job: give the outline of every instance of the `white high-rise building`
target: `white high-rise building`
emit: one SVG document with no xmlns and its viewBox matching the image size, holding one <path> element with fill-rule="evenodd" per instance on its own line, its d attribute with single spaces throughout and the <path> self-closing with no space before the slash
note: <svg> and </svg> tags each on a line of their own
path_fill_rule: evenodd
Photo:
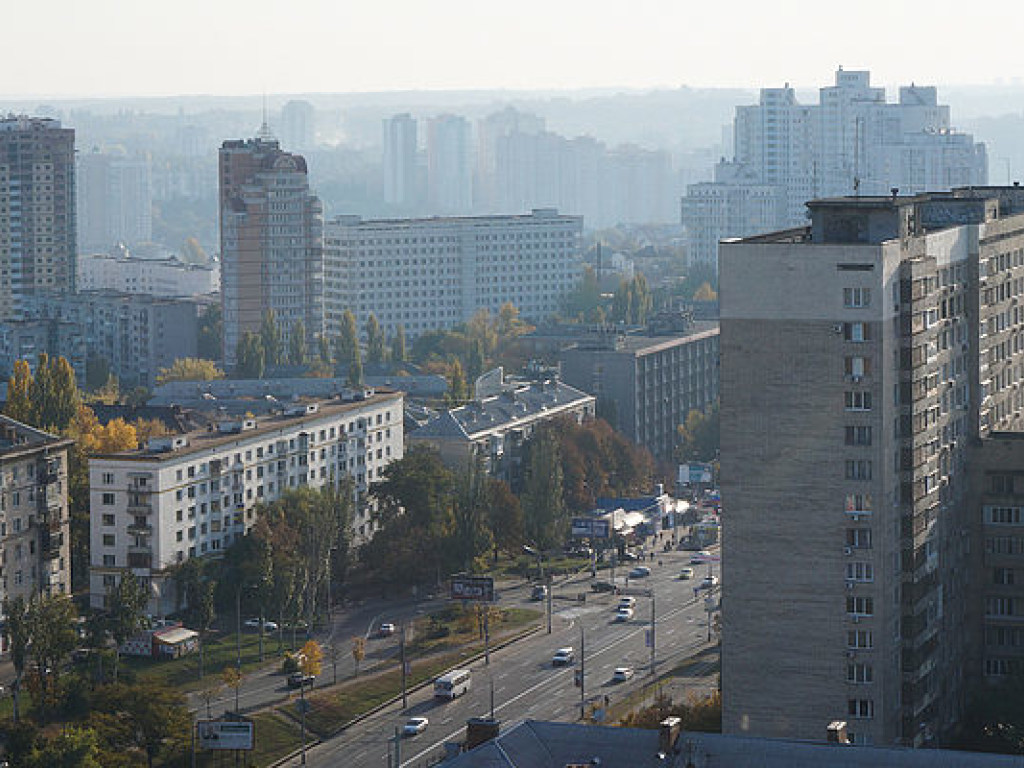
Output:
<svg viewBox="0 0 1024 768">
<path fill-rule="evenodd" d="M 383 193 L 385 202 L 391 205 L 404 206 L 415 204 L 417 196 L 417 122 L 409 113 L 403 113 L 383 121 L 383 170 L 384 174 Z"/>
<path fill-rule="evenodd" d="M 506 302 L 513 303 L 525 319 L 540 320 L 559 311 L 561 299 L 578 284 L 582 269 L 581 245 L 583 218 L 563 215 L 552 209 L 536 209 L 529 215 L 363 221 L 359 216 L 341 216 L 327 222 L 325 229 L 325 299 L 328 337 L 336 338 L 345 309 L 353 311 L 361 332 L 371 312 L 390 336 L 401 324 L 410 338 L 435 329 L 447 329 L 471 319 L 478 309 L 485 309 L 495 316 Z"/>
<path fill-rule="evenodd" d="M 427 150 L 427 191 L 431 214 L 469 214 L 472 204 L 471 131 L 469 122 L 465 118 L 454 115 L 440 115 L 428 121 Z"/>
<path fill-rule="evenodd" d="M 951 127 L 949 106 L 938 105 L 936 88 L 913 85 L 900 88 L 898 103 L 887 103 L 884 88 L 870 86 L 870 72 L 838 69 L 834 85 L 821 88 L 818 105 L 801 105 L 791 87 L 762 89 L 758 105 L 738 106 L 734 123 L 735 162 L 752 171 L 748 182 L 715 180 L 715 184 L 756 187 L 763 184 L 778 186 L 784 195 L 783 216 L 764 229 L 806 225 L 805 204 L 809 199 L 850 195 L 888 195 L 894 187 L 903 195 L 945 190 L 960 186 L 978 186 L 987 183 L 987 159 L 984 146 Z M 692 231 L 689 236 L 694 243 L 720 238 L 719 233 L 707 231 L 707 221 L 686 219 L 682 223 Z M 742 191 L 720 189 L 718 196 L 742 196 Z M 700 212 L 700 206 L 683 203 L 683 211 Z M 724 232 L 724 236 L 746 236 L 753 232 Z M 707 187 L 697 186 L 693 192 L 708 196 Z"/>
<path fill-rule="evenodd" d="M 302 100 L 291 100 L 284 105 L 281 111 L 281 121 L 280 132 L 283 144 L 291 149 L 302 151 L 312 149 L 315 145 L 315 109 L 309 102 Z"/>
<path fill-rule="evenodd" d="M 78 156 L 78 240 L 81 253 L 105 253 L 118 244 L 131 246 L 152 240 L 152 190 L 149 157 L 133 158 L 120 153 L 95 151 Z"/>
</svg>

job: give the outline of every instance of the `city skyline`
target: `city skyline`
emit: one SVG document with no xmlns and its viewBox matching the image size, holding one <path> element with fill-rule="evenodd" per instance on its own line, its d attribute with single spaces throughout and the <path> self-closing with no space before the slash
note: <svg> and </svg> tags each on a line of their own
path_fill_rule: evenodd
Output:
<svg viewBox="0 0 1024 768">
<path fill-rule="evenodd" d="M 11 29 L 47 29 L 54 56 L 39 56 L 34 35 L 13 34 L 8 44 L 14 61 L 33 61 L 0 98 L 128 97 L 145 95 L 366 92 L 403 90 L 636 88 L 695 87 L 759 87 L 789 82 L 799 88 L 811 86 L 838 66 L 873 70 L 879 83 L 891 87 L 913 81 L 939 85 L 1015 83 L 1024 75 L 1014 60 L 1014 24 L 992 24 L 993 19 L 1013 19 L 1015 9 L 1001 0 L 982 14 L 953 13 L 952 2 L 932 3 L 924 14 L 917 4 L 861 3 L 857 15 L 825 12 L 800 0 L 791 0 L 770 6 L 739 0 L 726 11 L 717 6 L 674 5 L 646 0 L 625 6 L 568 1 L 552 5 L 529 0 L 506 8 L 454 0 L 426 5 L 400 0 L 387 3 L 333 5 L 322 0 L 303 0 L 291 7 L 294 26 L 287 34 L 280 14 L 267 5 L 229 1 L 212 4 L 186 0 L 174 6 L 176 13 L 155 19 L 151 7 L 118 0 L 97 0 L 87 5 L 60 0 L 54 6 L 15 5 Z M 919 46 L 914 41 L 955 39 L 983 42 L 984 57 L 953 57 L 945 45 Z M 800 46 L 779 46 L 778 40 L 799 36 Z"/>
</svg>

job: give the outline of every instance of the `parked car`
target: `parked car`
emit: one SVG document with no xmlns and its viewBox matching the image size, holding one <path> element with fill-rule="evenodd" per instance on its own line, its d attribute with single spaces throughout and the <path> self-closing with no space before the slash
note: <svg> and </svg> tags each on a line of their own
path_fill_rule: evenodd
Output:
<svg viewBox="0 0 1024 768">
<path fill-rule="evenodd" d="M 557 649 L 553 656 L 552 661 L 552 666 L 565 666 L 574 663 L 574 651 L 573 647 L 565 647 L 563 648 Z"/>
<path fill-rule="evenodd" d="M 288 687 L 293 688 L 300 688 L 307 685 L 312 686 L 315 681 L 315 677 L 312 675 L 306 675 L 300 671 L 289 675 L 287 681 Z"/>
<path fill-rule="evenodd" d="M 244 626 L 249 629 L 259 630 L 260 626 L 260 618 L 252 618 L 244 621 Z M 278 624 L 272 621 L 263 621 L 263 628 L 264 632 L 276 632 L 278 629 Z"/>
<path fill-rule="evenodd" d="M 396 627 L 394 623 L 386 622 L 380 624 L 378 631 L 378 635 L 381 637 L 388 637 L 394 635 L 396 631 Z"/>
<path fill-rule="evenodd" d="M 424 717 L 412 717 L 404 724 L 402 731 L 403 735 L 407 737 L 415 736 L 424 732 L 427 728 L 429 724 L 428 718 Z"/>
<path fill-rule="evenodd" d="M 541 584 L 537 584 L 533 586 L 531 593 L 531 600 L 536 601 L 544 600 L 548 595 L 548 586 Z"/>
<path fill-rule="evenodd" d="M 617 609 L 615 621 L 620 622 L 625 622 L 631 620 L 634 616 L 634 609 L 627 607 L 621 607 Z"/>
<path fill-rule="evenodd" d="M 681 580 L 689 580 L 693 578 L 695 574 L 694 568 L 690 567 L 685 567 L 680 571 L 679 578 Z"/>
<path fill-rule="evenodd" d="M 634 669 L 629 666 L 616 667 L 611 678 L 615 682 L 624 682 L 634 676 Z"/>
<path fill-rule="evenodd" d="M 650 575 L 651 571 L 649 567 L 643 566 L 637 566 L 630 570 L 629 575 L 632 578 L 644 578 Z"/>
</svg>

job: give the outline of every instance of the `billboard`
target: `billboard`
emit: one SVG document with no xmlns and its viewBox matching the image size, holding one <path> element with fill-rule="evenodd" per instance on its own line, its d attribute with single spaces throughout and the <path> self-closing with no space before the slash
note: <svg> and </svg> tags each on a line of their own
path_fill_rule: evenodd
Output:
<svg viewBox="0 0 1024 768">
<path fill-rule="evenodd" d="M 712 484 L 712 467 L 710 463 L 690 462 L 692 463 L 679 465 L 679 473 L 678 482 L 682 484 Z"/>
<path fill-rule="evenodd" d="M 485 602 L 493 602 L 494 596 L 493 578 L 487 577 L 453 576 L 450 582 L 450 593 L 451 599 Z"/>
<path fill-rule="evenodd" d="M 608 519 L 598 518 L 573 518 L 571 525 L 571 536 L 578 538 L 605 539 L 610 537 L 610 527 Z"/>
<path fill-rule="evenodd" d="M 201 720 L 197 723 L 199 747 L 203 749 L 212 750 L 253 750 L 255 741 L 254 722 L 248 721 Z"/>
</svg>

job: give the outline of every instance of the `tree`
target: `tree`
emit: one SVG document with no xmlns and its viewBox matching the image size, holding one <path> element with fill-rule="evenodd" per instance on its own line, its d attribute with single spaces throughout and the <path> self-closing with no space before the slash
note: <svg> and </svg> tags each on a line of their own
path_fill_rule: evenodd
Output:
<svg viewBox="0 0 1024 768">
<path fill-rule="evenodd" d="M 305 366 L 307 362 L 307 347 L 306 330 L 304 322 L 300 319 L 292 326 L 289 342 L 289 363 L 294 366 Z"/>
<path fill-rule="evenodd" d="M 359 349 L 358 336 L 358 331 L 355 317 L 351 310 L 347 309 L 343 313 L 338 337 L 335 343 L 335 358 L 339 365 L 351 365 L 354 357 Z"/>
<path fill-rule="evenodd" d="M 149 599 L 148 590 L 130 570 L 124 569 L 117 583 L 109 592 L 108 628 L 115 643 L 114 683 L 118 681 L 120 646 L 139 632 L 146 624 L 144 612 Z"/>
<path fill-rule="evenodd" d="M 197 354 L 200 358 L 217 361 L 223 359 L 223 316 L 220 304 L 216 304 L 209 307 L 199 319 L 197 335 Z"/>
<path fill-rule="evenodd" d="M 548 548 L 561 542 L 566 524 L 563 500 L 563 477 L 559 446 L 556 436 L 551 429 L 536 430 L 528 444 L 525 466 L 523 491 L 521 497 L 526 537 L 532 543 L 542 548 Z"/>
<path fill-rule="evenodd" d="M 40 695 L 39 706 L 44 719 L 47 709 L 47 699 L 53 698 L 60 670 L 65 660 L 77 644 L 77 635 L 74 628 L 75 609 L 69 595 L 59 594 L 50 596 L 35 597 L 28 603 L 27 616 L 31 639 L 29 650 L 35 666 L 34 672 L 39 686 Z"/>
<path fill-rule="evenodd" d="M 318 351 L 320 362 L 324 364 L 329 364 L 332 362 L 332 358 L 330 346 L 330 342 L 325 335 L 320 335 L 318 338 Z"/>
<path fill-rule="evenodd" d="M 477 455 L 456 478 L 452 496 L 452 513 L 453 529 L 451 539 L 455 551 L 453 555 L 458 567 L 466 571 L 471 571 L 476 557 L 490 549 L 492 542 L 490 532 L 486 525 L 488 496 L 487 476 L 482 457 Z"/>
<path fill-rule="evenodd" d="M 564 300 L 564 309 L 569 318 L 582 320 L 591 322 L 595 320 L 595 314 L 600 308 L 600 292 L 596 272 L 592 266 L 586 264 L 580 283 Z"/>
<path fill-rule="evenodd" d="M 300 652 L 300 667 L 304 675 L 316 676 L 320 674 L 322 670 L 323 651 L 317 641 L 310 639 L 303 646 Z"/>
<path fill-rule="evenodd" d="M 695 292 L 693 298 L 696 301 L 713 301 L 717 300 L 717 294 L 713 289 L 710 282 L 704 281 Z"/>
<path fill-rule="evenodd" d="M 55 431 L 65 430 L 77 411 L 80 403 L 80 397 L 73 369 L 64 357 L 50 358 L 45 352 L 38 359 L 34 377 L 26 361 L 17 360 L 8 385 L 8 401 L 3 412 L 9 417 L 38 428 Z"/>
<path fill-rule="evenodd" d="M 103 453 L 114 453 L 135 449 L 138 445 L 138 436 L 134 427 L 120 418 L 111 419 L 106 425 L 100 423 L 92 409 L 87 406 L 80 405 L 74 417 L 65 431 L 68 436 L 72 437 L 86 457 Z"/>
<path fill-rule="evenodd" d="M 89 355 L 86 360 L 86 389 L 90 391 L 94 391 L 106 385 L 112 375 L 110 369 L 109 363 L 104 357 L 93 355 Z"/>
<path fill-rule="evenodd" d="M 365 651 L 366 645 L 365 638 L 361 636 L 354 636 L 352 639 L 352 654 L 354 662 L 355 672 L 355 676 L 358 676 L 360 663 L 362 662 L 365 657 Z"/>
<path fill-rule="evenodd" d="M 185 240 L 182 250 L 182 256 L 184 261 L 189 264 L 204 265 L 209 262 L 209 258 L 196 237 L 190 236 Z"/>
<path fill-rule="evenodd" d="M 450 367 L 449 388 L 446 399 L 451 406 L 458 406 L 464 403 L 468 398 L 468 389 L 465 375 L 460 361 L 456 359 L 452 362 Z"/>
<path fill-rule="evenodd" d="M 175 585 L 176 603 L 186 622 L 195 628 L 199 635 L 199 680 L 204 677 L 205 647 L 205 639 L 216 616 L 214 594 L 217 582 L 212 578 L 210 561 L 200 558 L 190 558 L 173 569 L 172 576 Z"/>
<path fill-rule="evenodd" d="M 238 708 L 238 698 L 240 689 L 244 681 L 244 676 L 239 668 L 235 666 L 225 666 L 222 670 L 222 679 L 225 686 L 234 689 L 236 701 L 236 712 Z"/>
<path fill-rule="evenodd" d="M 392 360 L 396 363 L 406 362 L 407 358 L 406 338 L 403 324 L 399 324 L 396 329 L 395 335 L 392 340 L 392 345 L 391 354 Z"/>
<path fill-rule="evenodd" d="M 5 415 L 17 421 L 28 423 L 33 419 L 33 408 L 29 393 L 33 379 L 29 363 L 23 359 L 15 360 L 12 374 L 8 383 L 7 400 L 4 411 Z"/>
<path fill-rule="evenodd" d="M 218 368 L 212 360 L 196 358 L 179 358 L 174 361 L 170 367 L 160 369 L 157 380 L 160 384 L 176 381 L 206 381 L 224 378 L 224 372 Z"/>
<path fill-rule="evenodd" d="M 679 461 L 709 461 L 714 459 L 718 453 L 720 445 L 720 428 L 719 405 L 716 401 L 706 411 L 691 410 L 687 416 L 685 423 L 678 427 L 679 442 L 676 453 Z"/>
<path fill-rule="evenodd" d="M 370 312 L 366 324 L 367 346 L 367 361 L 372 364 L 380 364 L 384 362 L 385 354 L 385 338 L 384 333 L 374 313 Z"/>
<path fill-rule="evenodd" d="M 499 548 L 510 554 L 519 554 L 523 543 L 524 525 L 522 509 L 518 498 L 514 495 L 506 482 L 495 478 L 488 478 L 487 489 L 487 504 L 488 516 L 487 521 L 493 542 L 495 562 L 497 561 Z"/>
<path fill-rule="evenodd" d="M 23 598 L 19 596 L 12 601 L 5 599 L 3 605 L 3 610 L 6 617 L 6 629 L 10 650 L 11 658 L 15 671 L 15 680 L 13 684 L 13 720 L 18 723 L 21 711 L 19 706 L 21 683 L 28 657 L 28 649 L 31 638 L 31 633 L 28 616 L 28 608 Z"/>
<path fill-rule="evenodd" d="M 483 343 L 478 339 L 474 339 L 471 343 L 469 352 L 466 363 L 466 371 L 467 387 L 474 385 L 477 379 L 483 374 L 486 363 L 483 347 Z"/>
<path fill-rule="evenodd" d="M 264 353 L 266 367 L 281 365 L 284 351 L 281 332 L 273 310 L 269 309 L 263 313 L 259 335 Z"/>
<path fill-rule="evenodd" d="M 159 760 L 162 765 L 180 765 L 186 756 L 192 720 L 183 696 L 163 683 L 148 681 L 144 684 L 103 686 L 95 692 L 93 711 L 89 724 L 94 727 L 108 748 L 125 752 L 141 752 L 150 768 Z"/>
<path fill-rule="evenodd" d="M 354 351 L 349 363 L 346 384 L 350 387 L 356 388 L 362 386 L 363 382 L 363 369 L 361 359 L 361 353 L 358 345 Z"/>
<path fill-rule="evenodd" d="M 41 739 L 28 755 L 23 757 L 17 764 L 26 768 L 102 768 L 97 736 L 92 729 L 66 726 L 62 732 L 49 739 Z"/>
<path fill-rule="evenodd" d="M 260 337 L 250 331 L 246 331 L 238 342 L 236 358 L 236 374 L 239 378 L 248 379 L 262 379 L 265 371 L 266 363 L 263 344 Z"/>
<path fill-rule="evenodd" d="M 641 325 L 645 323 L 653 308 L 653 299 L 645 277 L 642 273 L 637 273 L 631 281 L 622 280 L 614 295 L 613 304 L 613 319 L 617 321 L 635 325 Z"/>
</svg>

